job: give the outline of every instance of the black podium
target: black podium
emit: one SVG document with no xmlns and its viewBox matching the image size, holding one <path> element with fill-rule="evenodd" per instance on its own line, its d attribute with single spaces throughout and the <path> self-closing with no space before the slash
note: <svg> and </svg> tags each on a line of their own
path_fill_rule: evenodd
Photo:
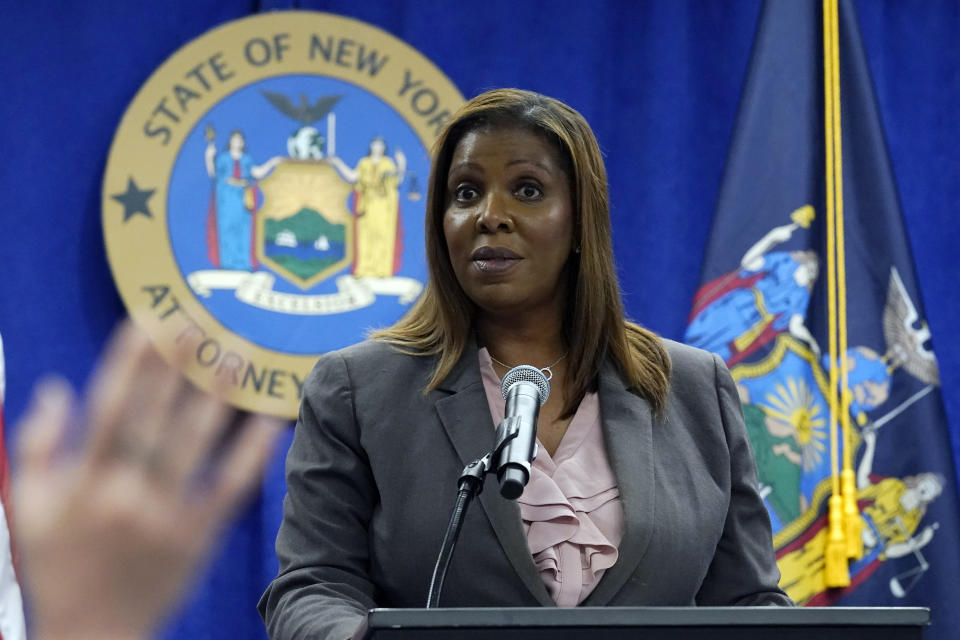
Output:
<svg viewBox="0 0 960 640">
<path fill-rule="evenodd" d="M 838 608 L 725 607 L 715 608 L 679 607 L 585 607 L 581 608 L 493 608 L 375 609 L 370 611 L 365 625 L 354 637 L 363 640 L 403 640 L 410 639 L 439 640 L 495 638 L 499 640 L 550 640 L 580 638 L 595 640 L 868 640 L 921 640 L 923 630 L 929 623 L 929 610 L 925 608 Z"/>
</svg>

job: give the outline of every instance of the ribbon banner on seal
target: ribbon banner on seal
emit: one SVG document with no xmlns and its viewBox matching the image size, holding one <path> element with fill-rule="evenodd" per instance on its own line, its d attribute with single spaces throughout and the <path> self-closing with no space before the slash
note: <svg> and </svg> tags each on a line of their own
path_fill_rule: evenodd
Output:
<svg viewBox="0 0 960 640">
<path fill-rule="evenodd" d="M 197 295 L 206 298 L 211 296 L 213 290 L 234 290 L 237 299 L 252 306 L 280 313 L 303 315 L 329 315 L 363 308 L 372 305 L 378 295 L 396 296 L 401 304 L 407 304 L 415 300 L 422 290 L 422 284 L 415 279 L 403 277 L 375 278 L 356 278 L 350 274 L 337 277 L 335 281 L 338 289 L 337 293 L 306 295 L 274 291 L 275 275 L 264 271 L 252 273 L 227 270 L 202 270 L 188 275 L 188 284 Z"/>
</svg>

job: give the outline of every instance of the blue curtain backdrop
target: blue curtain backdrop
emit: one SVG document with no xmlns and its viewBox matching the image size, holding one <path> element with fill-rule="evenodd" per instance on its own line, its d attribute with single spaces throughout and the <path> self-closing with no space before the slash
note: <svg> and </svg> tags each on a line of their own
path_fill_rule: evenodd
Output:
<svg viewBox="0 0 960 640">
<path fill-rule="evenodd" d="M 666 336 L 680 339 L 694 294 L 760 8 L 760 0 L 718 1 L 577 2 L 496 0 L 477 3 L 316 0 L 298 3 L 299 8 L 327 11 L 365 20 L 403 39 L 437 64 L 467 97 L 491 87 L 516 86 L 543 92 L 572 104 L 592 123 L 606 155 L 612 192 L 615 245 L 627 309 L 633 318 Z M 33 382 L 51 369 L 82 385 L 111 329 L 124 313 L 105 260 L 100 221 L 100 183 L 112 134 L 128 102 L 154 69 L 182 45 L 220 23 L 262 10 L 291 8 L 290 2 L 112 0 L 98 3 L 4 2 L 0 120 L 0 258 L 0 329 L 6 345 L 8 425 L 23 411 Z M 940 367 L 955 457 L 960 439 L 960 342 L 952 331 L 960 306 L 956 283 L 960 226 L 953 222 L 960 193 L 960 52 L 953 41 L 960 30 L 960 3 L 946 0 L 860 1 L 856 4 L 922 294 Z M 214 563 L 163 634 L 172 638 L 264 638 L 253 604 L 276 569 L 272 549 L 283 493 L 281 450 L 268 473 L 263 492 L 229 532 Z"/>
</svg>

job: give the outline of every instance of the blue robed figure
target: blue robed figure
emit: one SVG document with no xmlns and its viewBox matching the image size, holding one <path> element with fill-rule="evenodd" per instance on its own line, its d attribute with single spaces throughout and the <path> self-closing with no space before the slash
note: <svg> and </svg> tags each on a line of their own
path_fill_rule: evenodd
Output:
<svg viewBox="0 0 960 640">
<path fill-rule="evenodd" d="M 230 133 L 225 150 L 218 154 L 209 131 L 205 160 L 207 173 L 214 182 L 207 222 L 207 241 L 208 257 L 215 268 L 234 270 L 252 270 L 258 265 L 253 240 L 255 229 L 253 223 L 260 197 L 256 182 L 270 172 L 280 161 L 281 157 L 275 157 L 262 165 L 255 165 L 252 158 L 246 151 L 246 142 L 242 131 L 235 130 Z"/>
</svg>

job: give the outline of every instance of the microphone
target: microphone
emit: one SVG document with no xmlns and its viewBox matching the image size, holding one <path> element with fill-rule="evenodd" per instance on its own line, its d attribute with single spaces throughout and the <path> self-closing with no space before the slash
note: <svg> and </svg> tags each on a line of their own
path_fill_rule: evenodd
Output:
<svg viewBox="0 0 960 640">
<path fill-rule="evenodd" d="M 509 499 L 516 499 L 521 495 L 530 477 L 530 466 L 536 455 L 536 429 L 539 409 L 548 399 L 550 392 L 550 384 L 541 370 L 529 365 L 521 365 L 508 370 L 501 383 L 501 392 L 506 402 L 505 418 L 498 428 L 496 466 L 501 495 Z"/>
</svg>

